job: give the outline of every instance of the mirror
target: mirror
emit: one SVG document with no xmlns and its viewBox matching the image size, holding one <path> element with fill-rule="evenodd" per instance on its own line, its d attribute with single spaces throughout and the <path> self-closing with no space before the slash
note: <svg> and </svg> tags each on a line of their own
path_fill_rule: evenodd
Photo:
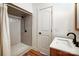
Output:
<svg viewBox="0 0 79 59">
<path fill-rule="evenodd" d="M 79 16 L 78 18 L 79 12 L 79 4 L 77 3 L 75 3 L 75 30 L 79 31 Z"/>
</svg>

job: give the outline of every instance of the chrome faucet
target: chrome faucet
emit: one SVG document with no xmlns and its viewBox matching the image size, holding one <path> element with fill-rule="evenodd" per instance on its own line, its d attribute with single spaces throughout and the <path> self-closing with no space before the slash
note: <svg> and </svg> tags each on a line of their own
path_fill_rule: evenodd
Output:
<svg viewBox="0 0 79 59">
<path fill-rule="evenodd" d="M 74 36 L 73 43 L 76 44 L 76 34 L 71 32 L 66 35 L 69 36 L 69 34 L 73 34 Z"/>
</svg>

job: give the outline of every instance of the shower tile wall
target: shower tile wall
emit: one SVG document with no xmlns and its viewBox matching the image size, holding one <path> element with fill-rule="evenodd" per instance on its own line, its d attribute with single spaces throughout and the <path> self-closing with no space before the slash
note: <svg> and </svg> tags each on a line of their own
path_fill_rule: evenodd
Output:
<svg viewBox="0 0 79 59">
<path fill-rule="evenodd" d="M 12 15 L 9 15 L 9 20 L 10 20 L 9 24 L 10 28 L 10 33 L 11 45 L 14 45 L 21 42 L 21 19 L 22 18 L 18 17 Z"/>
<path fill-rule="evenodd" d="M 22 40 L 21 41 L 26 44 L 31 46 L 32 44 L 32 16 L 28 15 L 27 16 L 23 19 L 21 21 L 21 38 Z M 25 28 L 27 31 L 26 33 L 24 30 L 24 20 L 25 18 Z"/>
</svg>

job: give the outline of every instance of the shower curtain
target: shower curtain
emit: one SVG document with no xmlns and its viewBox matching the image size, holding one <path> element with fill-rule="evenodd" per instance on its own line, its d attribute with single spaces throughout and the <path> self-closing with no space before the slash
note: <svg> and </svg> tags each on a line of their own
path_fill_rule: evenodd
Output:
<svg viewBox="0 0 79 59">
<path fill-rule="evenodd" d="M 1 46 L 2 49 L 2 54 L 5 56 L 9 56 L 10 54 L 10 39 L 9 26 L 9 22 L 7 9 L 7 4 L 2 4 L 4 3 L 0 4 L 0 18 L 1 30 L 1 39 L 2 45 L 1 43 L 2 47 Z"/>
</svg>

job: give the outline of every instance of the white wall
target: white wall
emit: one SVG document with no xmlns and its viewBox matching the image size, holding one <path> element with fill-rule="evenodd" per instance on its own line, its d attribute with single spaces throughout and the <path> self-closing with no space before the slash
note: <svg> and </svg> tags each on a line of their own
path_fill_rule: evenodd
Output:
<svg viewBox="0 0 79 59">
<path fill-rule="evenodd" d="M 55 4 L 53 7 L 53 21 L 54 31 L 54 35 L 57 36 L 66 37 L 66 36 L 68 32 L 72 32 L 73 29 L 71 25 L 71 21 L 73 21 L 73 17 L 72 19 L 73 15 L 72 17 L 73 11 L 73 5 L 71 4 Z M 74 26 L 73 23 L 72 25 Z M 71 30 L 71 28 L 72 28 L 72 29 Z"/>
<path fill-rule="evenodd" d="M 26 10 L 32 13 L 33 13 L 32 4 L 33 3 L 11 3 L 13 4 Z"/>
<path fill-rule="evenodd" d="M 36 43 L 38 42 L 37 39 L 37 11 L 36 7 L 37 5 L 32 4 L 33 6 L 33 14 L 32 27 L 32 45 L 34 49 L 37 49 L 38 45 L 37 47 L 38 44 Z"/>
<path fill-rule="evenodd" d="M 37 9 L 36 8 L 44 7 L 48 6 L 46 7 L 51 6 L 53 6 L 53 17 L 52 15 L 53 19 L 53 26 L 52 24 L 53 28 L 52 26 L 53 30 L 52 28 L 53 32 L 54 33 L 52 33 L 54 38 L 56 36 L 63 37 L 67 37 L 67 33 L 72 32 L 76 33 L 77 37 L 77 41 L 79 41 L 79 32 L 77 31 L 75 31 L 75 26 L 74 28 L 75 25 L 74 20 L 75 22 L 74 13 L 74 4 L 68 3 L 58 3 L 54 4 L 56 3 L 52 4 L 54 3 L 50 4 L 44 4 L 40 3 L 42 4 L 33 4 L 33 33 L 34 31 L 33 36 L 33 47 L 36 48 L 37 48 L 37 41 L 38 43 L 37 34 L 38 34 L 37 31 Z M 69 38 L 73 38 L 71 34 Z"/>
<path fill-rule="evenodd" d="M 67 33 L 72 32 L 74 32 L 77 36 L 77 41 L 79 41 L 79 32 L 75 31 L 75 26 L 74 28 L 75 24 L 75 21 L 74 23 L 75 19 L 74 16 L 75 18 L 74 13 L 75 9 L 74 8 L 74 4 L 67 3 L 63 4 L 65 3 L 61 4 L 54 4 L 53 9 L 53 22 L 54 32 L 54 36 L 67 37 Z M 73 36 L 68 37 L 71 38 L 73 38 Z"/>
</svg>

